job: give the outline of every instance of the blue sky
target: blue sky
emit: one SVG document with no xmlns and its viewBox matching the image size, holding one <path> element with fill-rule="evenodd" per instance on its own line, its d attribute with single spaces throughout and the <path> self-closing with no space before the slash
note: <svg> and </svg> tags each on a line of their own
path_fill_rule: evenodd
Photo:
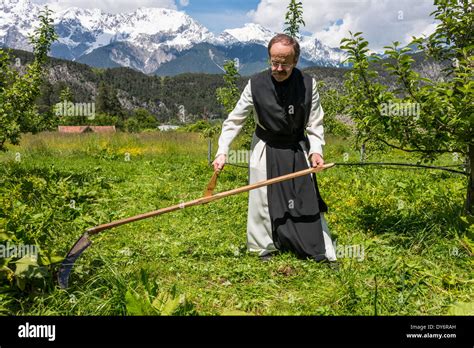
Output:
<svg viewBox="0 0 474 348">
<path fill-rule="evenodd" d="M 221 33 L 224 29 L 240 27 L 252 20 L 247 15 L 251 10 L 255 10 L 260 2 L 260 0 L 228 0 L 224 1 L 220 0 L 189 0 L 189 6 L 181 6 L 178 1 L 178 9 L 184 11 L 202 24 L 214 33 Z"/>
</svg>

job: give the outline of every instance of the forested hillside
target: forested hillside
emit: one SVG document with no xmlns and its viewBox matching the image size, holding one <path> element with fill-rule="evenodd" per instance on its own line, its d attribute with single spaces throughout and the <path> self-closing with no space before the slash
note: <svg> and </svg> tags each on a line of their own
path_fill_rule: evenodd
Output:
<svg viewBox="0 0 474 348">
<path fill-rule="evenodd" d="M 61 101 L 60 95 L 62 91 L 69 87 L 73 103 L 95 103 L 98 115 L 104 114 L 117 117 L 116 119 L 98 118 L 100 123 L 120 122 L 134 116 L 136 110 L 143 109 L 156 118 L 158 122 L 176 122 L 183 121 L 179 115 L 185 113 L 185 121 L 189 122 L 205 118 L 225 118 L 225 114 L 221 105 L 217 102 L 215 93 L 217 88 L 224 86 L 223 75 L 215 74 L 184 74 L 172 77 L 150 76 L 128 68 L 98 69 L 79 63 L 51 58 L 48 64 L 48 77 L 42 88 L 42 94 L 37 102 L 41 112 L 51 112 L 54 105 Z M 324 67 L 314 67 L 303 69 L 318 80 L 324 82 L 323 92 L 330 88 L 342 91 L 344 76 L 348 69 L 343 69 Z M 420 54 L 415 57 L 418 71 L 427 76 L 440 75 L 441 68 L 433 62 L 427 61 Z M 21 71 L 27 63 L 31 61 L 33 57 L 31 53 L 12 49 L 12 63 Z M 242 91 L 249 77 L 242 77 L 238 82 L 238 86 Z"/>
</svg>

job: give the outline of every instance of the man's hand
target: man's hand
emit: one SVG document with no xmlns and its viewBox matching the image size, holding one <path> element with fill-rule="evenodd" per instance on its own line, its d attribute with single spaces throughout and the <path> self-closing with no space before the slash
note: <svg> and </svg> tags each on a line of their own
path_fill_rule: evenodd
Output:
<svg viewBox="0 0 474 348">
<path fill-rule="evenodd" d="M 324 165 L 324 160 L 321 155 L 317 153 L 313 153 L 310 158 L 310 161 L 313 168 L 320 167 L 322 168 Z"/>
<path fill-rule="evenodd" d="M 218 156 L 213 163 L 214 171 L 220 171 L 224 168 L 226 161 L 226 155 L 224 154 L 222 154 Z"/>
</svg>

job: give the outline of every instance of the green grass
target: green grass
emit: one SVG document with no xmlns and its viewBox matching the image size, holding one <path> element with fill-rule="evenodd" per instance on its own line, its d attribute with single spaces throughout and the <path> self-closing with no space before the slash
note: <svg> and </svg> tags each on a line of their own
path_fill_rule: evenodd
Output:
<svg viewBox="0 0 474 348">
<path fill-rule="evenodd" d="M 15 274 L 15 263 L 0 260 L 0 315 L 216 315 L 239 314 L 268 315 L 441 315 L 473 312 L 472 260 L 472 221 L 461 217 L 467 180 L 462 176 L 434 170 L 339 166 L 318 175 L 320 190 L 329 207 L 327 220 L 339 248 L 358 245 L 363 252 L 363 258 L 341 256 L 339 270 L 284 254 L 264 263 L 246 251 L 247 194 L 229 197 L 206 205 L 194 207 L 112 229 L 93 237 L 94 243 L 77 262 L 67 290 L 58 289 L 54 275 L 58 266 L 45 261 L 32 269 L 44 271 Z M 117 134 L 112 136 L 86 135 L 69 136 L 52 133 L 25 136 L 21 146 L 11 146 L 8 152 L 0 155 L 0 234 L 5 242 L 38 244 L 43 258 L 55 260 L 57 256 L 64 256 L 79 236 L 89 227 L 201 197 L 213 172 L 207 164 L 207 144 L 198 135 L 178 133 Z M 358 161 L 358 153 L 343 139 L 328 137 L 325 157 L 327 162 L 343 162 L 345 153 L 349 153 L 349 161 Z M 228 166 L 219 177 L 217 192 L 246 185 L 247 170 Z M 400 152 L 368 149 L 368 161 L 415 162 L 415 158 Z M 445 156 L 437 164 L 456 164 L 451 157 Z"/>
</svg>

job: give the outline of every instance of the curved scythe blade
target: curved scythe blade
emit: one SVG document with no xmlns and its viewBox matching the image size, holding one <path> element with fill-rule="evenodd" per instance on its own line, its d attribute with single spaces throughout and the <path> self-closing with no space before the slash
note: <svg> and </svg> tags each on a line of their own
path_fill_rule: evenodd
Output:
<svg viewBox="0 0 474 348">
<path fill-rule="evenodd" d="M 92 243 L 89 238 L 88 231 L 80 237 L 68 253 L 66 257 L 63 261 L 59 270 L 58 275 L 58 281 L 61 288 L 64 289 L 68 287 L 69 276 L 75 262 L 79 257 Z"/>
</svg>

